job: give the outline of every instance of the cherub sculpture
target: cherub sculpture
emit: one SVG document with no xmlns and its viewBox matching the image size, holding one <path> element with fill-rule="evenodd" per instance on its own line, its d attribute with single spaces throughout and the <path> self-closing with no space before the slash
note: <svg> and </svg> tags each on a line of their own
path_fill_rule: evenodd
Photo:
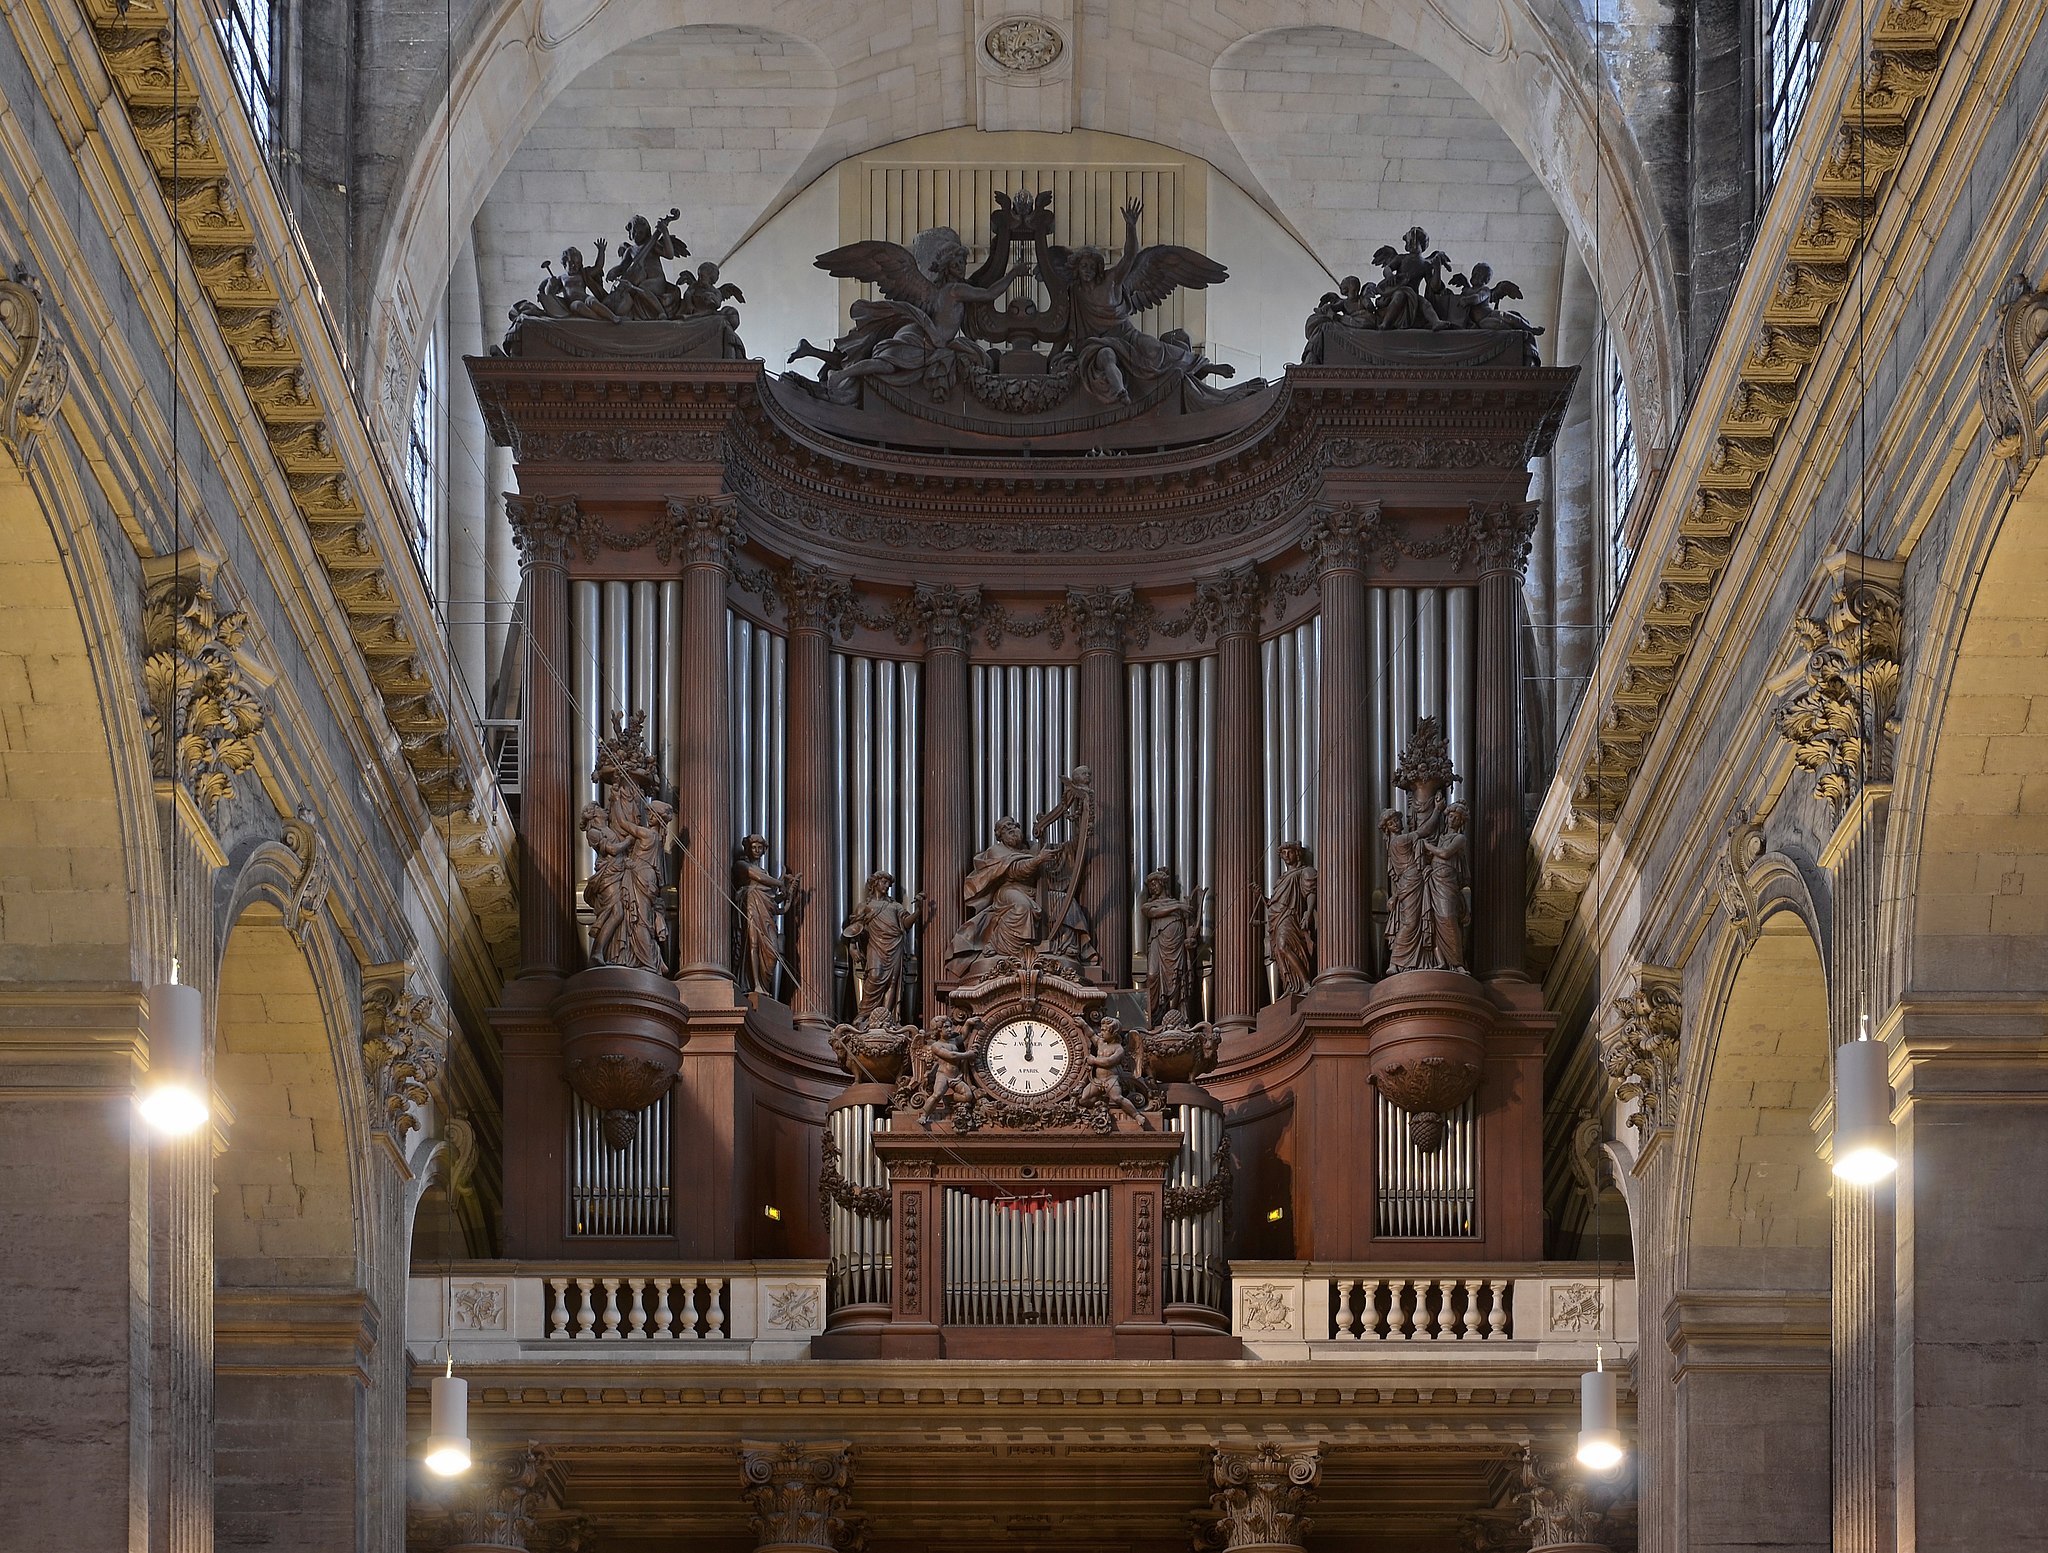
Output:
<svg viewBox="0 0 2048 1553">
<path fill-rule="evenodd" d="M 621 246 L 619 260 L 604 277 L 617 284 L 605 302 L 618 317 L 629 319 L 674 319 L 681 316 L 682 291 L 666 276 L 663 260 L 679 260 L 688 256 L 688 246 L 670 232 L 671 223 L 680 217 L 680 208 L 673 208 L 657 222 L 651 224 L 644 215 L 633 215 L 627 226 L 627 241 Z"/>
<path fill-rule="evenodd" d="M 813 263 L 834 276 L 873 282 L 883 293 L 884 301 L 857 300 L 850 309 L 855 327 L 825 352 L 804 339 L 789 360 L 813 356 L 824 362 L 816 391 L 834 403 L 855 403 L 861 379 L 871 377 L 901 388 L 921 384 L 935 401 L 946 399 L 962 369 L 987 366 L 988 353 L 963 332 L 968 305 L 995 302 L 1029 269 L 1029 257 L 1022 257 L 992 285 L 977 285 L 966 277 L 967 248 L 952 228 L 938 228 L 919 233 L 910 248 L 883 240 L 856 242 L 821 254 Z"/>
<path fill-rule="evenodd" d="M 940 1120 L 973 1099 L 973 1087 L 964 1074 L 973 1055 L 967 1031 L 942 1015 L 927 1039 L 913 1047 L 914 1069 L 913 1085 L 922 1091 L 915 1108 L 921 1123 L 929 1127 L 936 1111 Z"/>
<path fill-rule="evenodd" d="M 686 318 L 720 313 L 728 301 L 744 303 L 746 299 L 740 287 L 731 283 L 721 283 L 721 268 L 714 262 L 707 260 L 700 264 L 694 276 L 685 271 L 679 273 L 677 279 L 680 289 L 680 316 Z"/>
<path fill-rule="evenodd" d="M 1077 1096 L 1077 1103 L 1084 1108 L 1099 1102 L 1142 1123 L 1144 1118 L 1142 1109 L 1126 1088 L 1126 1084 L 1141 1087 L 1143 1081 L 1127 1071 L 1129 1052 L 1122 1039 L 1122 1028 L 1119 1021 L 1112 1017 L 1104 1019 L 1095 1034 L 1087 1060 L 1089 1074 Z"/>
</svg>

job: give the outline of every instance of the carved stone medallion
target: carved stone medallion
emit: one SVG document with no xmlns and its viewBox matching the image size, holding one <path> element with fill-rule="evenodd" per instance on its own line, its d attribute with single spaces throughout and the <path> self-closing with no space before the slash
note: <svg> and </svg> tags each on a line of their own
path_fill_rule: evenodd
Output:
<svg viewBox="0 0 2048 1553">
<path fill-rule="evenodd" d="M 1005 70 L 1020 74 L 1035 73 L 1053 64 L 1063 52 L 1064 46 L 1060 33 L 1043 21 L 1033 17 L 1015 17 L 999 21 L 989 29 L 984 39 L 984 49 L 989 58 Z"/>
</svg>

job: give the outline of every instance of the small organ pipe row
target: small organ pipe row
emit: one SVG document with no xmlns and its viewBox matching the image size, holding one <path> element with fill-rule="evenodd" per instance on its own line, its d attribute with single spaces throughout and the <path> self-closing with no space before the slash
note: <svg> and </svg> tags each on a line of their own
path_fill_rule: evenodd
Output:
<svg viewBox="0 0 2048 1553">
<path fill-rule="evenodd" d="M 765 863 L 779 873 L 786 865 L 784 806 L 786 775 L 787 705 L 786 639 L 728 610 L 728 657 L 731 717 L 733 835 L 736 843 L 751 834 L 761 834 L 769 843 Z M 732 859 L 725 859 L 722 877 L 730 874 Z M 819 881 L 805 880 L 806 887 L 816 887 Z"/>
<path fill-rule="evenodd" d="M 601 1113 L 578 1096 L 571 1096 L 569 1160 L 569 1236 L 610 1238 L 666 1235 L 672 1233 L 671 1198 L 671 1129 L 673 1089 L 638 1115 L 635 1134 L 625 1150 L 612 1149 L 601 1133 Z"/>
<path fill-rule="evenodd" d="M 1401 802 L 1392 782 L 1395 768 L 1421 717 L 1436 717 L 1443 722 L 1458 782 L 1450 797 L 1470 804 L 1473 798 L 1476 679 L 1476 590 L 1469 587 L 1442 588 L 1377 588 L 1367 590 L 1367 660 L 1371 683 L 1361 714 L 1368 718 L 1369 782 L 1360 821 L 1370 827 L 1371 859 L 1368 882 L 1382 911 L 1385 875 L 1384 840 L 1375 823 L 1380 812 Z"/>
<path fill-rule="evenodd" d="M 890 1298 L 890 1220 L 859 1214 L 835 1200 L 827 1205 L 829 1260 L 827 1274 L 828 1301 L 834 1310 L 853 1305 L 887 1305 Z M 889 1112 L 885 1104 L 854 1103 L 837 1107 L 828 1117 L 829 1134 L 839 1153 L 839 1169 L 846 1184 L 855 1189 L 889 1189 L 888 1172 L 873 1147 L 874 1134 L 887 1128 Z"/>
<path fill-rule="evenodd" d="M 1198 1306 L 1218 1312 L 1226 1310 L 1228 1294 L 1223 1248 L 1223 1207 L 1220 1202 L 1214 1207 L 1190 1216 L 1167 1215 L 1166 1303 Z M 1198 1190 L 1209 1185 L 1214 1175 L 1218 1148 L 1224 1138 L 1223 1112 L 1208 1106 L 1182 1104 L 1171 1107 L 1167 1124 L 1182 1135 L 1182 1145 L 1167 1178 L 1168 1189 Z"/>
<path fill-rule="evenodd" d="M 860 900 L 866 879 L 876 870 L 887 870 L 896 878 L 899 897 L 907 902 L 918 892 L 921 863 L 918 817 L 922 800 L 921 664 L 835 653 L 830 668 L 838 788 L 837 864 L 830 887 L 834 933 Z M 854 996 L 843 957 L 834 1007 L 843 1018 L 853 1011 Z M 909 1006 L 919 1006 L 917 989 L 912 988 Z"/>
<path fill-rule="evenodd" d="M 1000 817 L 1014 817 L 1029 831 L 1036 816 L 1059 803 L 1062 778 L 1073 769 L 1077 704 L 1077 669 L 1071 665 L 978 665 L 971 665 L 971 717 L 977 740 L 974 763 L 973 844 L 976 849 L 987 846 Z"/>
<path fill-rule="evenodd" d="M 1407 1115 L 1375 1090 L 1375 1117 L 1377 1129 L 1377 1234 L 1383 1237 L 1447 1238 L 1477 1238 L 1477 1127 L 1474 1097 L 1445 1115 L 1444 1137 L 1435 1151 L 1424 1152 L 1410 1141 Z"/>
<path fill-rule="evenodd" d="M 1144 967 L 1146 933 L 1140 909 L 1145 878 L 1154 868 L 1167 868 L 1181 896 L 1201 886 L 1212 890 L 1201 929 L 1205 935 L 1214 913 L 1215 657 L 1207 657 L 1131 665 L 1127 667 L 1132 875 L 1133 971 Z"/>
<path fill-rule="evenodd" d="M 1005 1194 L 992 1197 L 949 1186 L 943 1191 L 944 1319 L 948 1325 L 1023 1325 L 1068 1326 L 1107 1325 L 1110 1318 L 1110 1191 L 1098 1188 L 1063 1200 Z"/>
</svg>

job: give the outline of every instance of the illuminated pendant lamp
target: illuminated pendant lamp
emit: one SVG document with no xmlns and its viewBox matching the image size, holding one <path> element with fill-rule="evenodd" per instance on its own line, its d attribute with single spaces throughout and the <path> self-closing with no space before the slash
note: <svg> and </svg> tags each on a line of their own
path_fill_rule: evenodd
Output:
<svg viewBox="0 0 2048 1553">
<path fill-rule="evenodd" d="M 190 1135 L 206 1123 L 210 1114 L 205 1075 L 205 1043 L 203 996 L 198 988 L 177 982 L 177 961 L 173 962 L 172 981 L 153 986 L 148 993 L 147 1024 L 149 1071 L 137 1103 L 141 1116 L 157 1133 L 173 1137 Z"/>
<path fill-rule="evenodd" d="M 1581 1423 L 1575 1457 L 1581 1465 L 1598 1472 L 1609 1472 L 1621 1463 L 1625 1453 L 1618 1422 L 1618 1386 L 1616 1376 L 1604 1370 L 1604 1350 L 1596 1346 L 1596 1370 L 1581 1374 Z"/>
<path fill-rule="evenodd" d="M 1834 1133 L 1832 1173 L 1855 1186 L 1873 1186 L 1894 1172 L 1897 1165 L 1886 1045 L 1869 1037 L 1867 1015 L 1860 1038 L 1837 1047 L 1834 1053 Z"/>
<path fill-rule="evenodd" d="M 430 1427 L 423 1460 L 429 1470 L 440 1476 L 451 1477 L 467 1471 L 472 1463 L 467 1421 L 467 1380 L 452 1376 L 452 1354 L 443 1376 L 431 1378 L 430 1387 Z"/>
</svg>

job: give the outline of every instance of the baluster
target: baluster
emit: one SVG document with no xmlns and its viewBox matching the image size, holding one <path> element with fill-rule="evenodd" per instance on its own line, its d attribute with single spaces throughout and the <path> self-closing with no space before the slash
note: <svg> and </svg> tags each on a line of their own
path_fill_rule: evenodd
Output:
<svg viewBox="0 0 2048 1553">
<path fill-rule="evenodd" d="M 1356 1341 L 1359 1337 L 1357 1316 L 1352 1307 L 1352 1295 L 1358 1284 L 1358 1280 L 1344 1279 L 1338 1282 L 1337 1325 L 1336 1336 L 1341 1339 Z"/>
<path fill-rule="evenodd" d="M 1490 1324 L 1491 1316 L 1498 1311 L 1499 1299 L 1494 1280 L 1490 1279 L 1475 1280 L 1470 1326 L 1476 1340 L 1485 1340 L 1493 1334 Z M 1483 1297 L 1486 1302 L 1483 1309 L 1479 1303 Z"/>
<path fill-rule="evenodd" d="M 620 1314 L 617 1303 L 617 1292 L 620 1279 L 612 1276 L 602 1279 L 605 1295 L 605 1301 L 603 1313 L 603 1330 L 599 1337 L 608 1339 L 617 1337 L 620 1323 Z"/>
<path fill-rule="evenodd" d="M 1419 1334 L 1433 1342 L 1443 1335 L 1448 1314 L 1448 1294 L 1442 1279 L 1418 1280 L 1416 1317 Z M 1435 1302 L 1433 1311 L 1430 1304 L 1433 1298 Z"/>
<path fill-rule="evenodd" d="M 1375 1279 L 1361 1286 L 1361 1298 L 1363 1322 L 1366 1329 L 1362 1336 L 1383 1342 L 1393 1332 L 1393 1313 L 1398 1297 L 1393 1285 L 1387 1280 Z M 1388 1309 L 1384 1317 L 1379 1307 L 1382 1293 L 1389 1295 Z"/>
<path fill-rule="evenodd" d="M 706 1329 L 704 1335 L 706 1339 L 723 1339 L 726 1335 L 723 1329 L 725 1316 L 721 1303 L 721 1293 L 726 1281 L 721 1278 L 708 1278 L 705 1280 L 709 1294 L 709 1302 L 705 1317 Z"/>
<path fill-rule="evenodd" d="M 579 1277 L 572 1281 L 581 1300 L 576 1315 L 577 1326 L 576 1339 L 585 1340 L 593 1338 L 596 1315 L 594 1300 L 594 1279 Z"/>
<path fill-rule="evenodd" d="M 682 1313 L 679 1317 L 678 1335 L 700 1341 L 703 1335 L 699 1328 L 699 1316 L 697 1303 L 700 1280 L 691 1277 L 680 1280 L 679 1286 L 682 1291 Z"/>
<path fill-rule="evenodd" d="M 1490 1337 L 1513 1337 L 1509 1328 L 1509 1304 L 1513 1285 L 1510 1279 L 1493 1280 L 1493 1306 L 1490 1318 Z"/>
<path fill-rule="evenodd" d="M 566 1288 L 567 1282 L 565 1278 L 550 1276 L 545 1280 L 552 1295 L 552 1306 L 550 1318 L 550 1329 L 547 1335 L 551 1339 L 565 1338 L 569 1319 L 566 1300 Z"/>
<path fill-rule="evenodd" d="M 1464 1295 L 1464 1305 L 1456 1312 L 1453 1336 L 1461 1342 L 1473 1328 L 1473 1319 L 1477 1312 L 1476 1280 L 1458 1279 L 1454 1293 Z"/>
<path fill-rule="evenodd" d="M 645 1329 L 647 1318 L 643 1300 L 644 1292 L 649 1280 L 634 1278 L 627 1281 L 632 1295 L 627 1320 L 627 1338 L 638 1339 L 647 1337 Z"/>
<path fill-rule="evenodd" d="M 673 1339 L 676 1334 L 672 1329 L 673 1318 L 670 1306 L 670 1279 L 664 1276 L 656 1280 L 657 1298 L 653 1317 L 652 1336 L 658 1339 Z"/>
<path fill-rule="evenodd" d="M 1392 1295 L 1389 1313 L 1390 1337 L 1396 1336 L 1405 1341 L 1412 1340 L 1415 1315 L 1420 1313 L 1422 1304 L 1420 1288 L 1414 1280 L 1390 1280 Z M 1403 1299 L 1403 1293 L 1410 1290 L 1415 1290 L 1415 1309 L 1411 1311 Z"/>
</svg>

